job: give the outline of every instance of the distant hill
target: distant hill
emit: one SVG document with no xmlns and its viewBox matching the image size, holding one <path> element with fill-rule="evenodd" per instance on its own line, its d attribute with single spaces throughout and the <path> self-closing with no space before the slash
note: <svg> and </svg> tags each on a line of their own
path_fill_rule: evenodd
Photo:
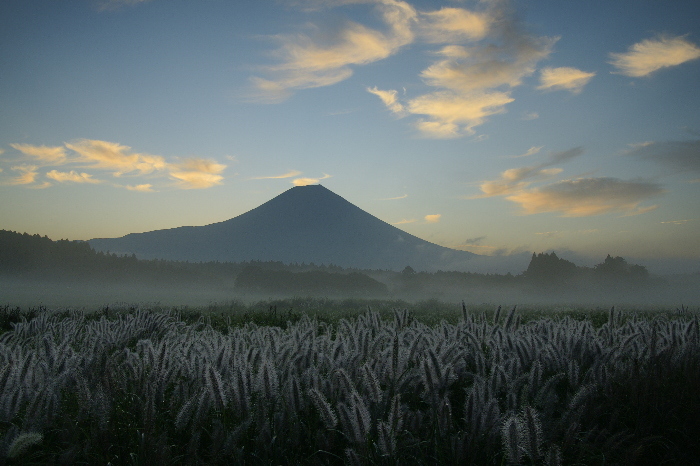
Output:
<svg viewBox="0 0 700 466">
<path fill-rule="evenodd" d="M 286 263 L 301 263 L 332 264 L 347 268 L 400 270 L 409 265 L 418 270 L 466 270 L 471 259 L 481 257 L 471 253 L 439 246 L 411 235 L 369 214 L 321 185 L 312 185 L 292 188 L 254 209 L 229 220 L 204 226 L 187 226 L 141 233 L 132 233 L 120 238 L 99 238 L 88 241 L 95 250 L 129 255 L 133 254 L 142 259 L 160 259 L 186 261 L 220 261 L 225 262 L 262 261 L 280 261 Z"/>
</svg>

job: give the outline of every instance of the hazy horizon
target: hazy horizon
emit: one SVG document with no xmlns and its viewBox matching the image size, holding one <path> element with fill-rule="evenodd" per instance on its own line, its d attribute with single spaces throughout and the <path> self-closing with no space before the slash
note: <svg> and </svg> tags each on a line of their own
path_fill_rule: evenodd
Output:
<svg viewBox="0 0 700 466">
<path fill-rule="evenodd" d="M 417 237 L 442 246 L 490 256 L 511 268 L 533 252 L 554 252 L 578 265 L 592 266 L 611 254 L 645 266 L 654 274 L 700 272 L 699 200 L 700 196 L 700 30 L 694 1 L 557 2 L 381 0 L 268 0 L 257 2 L 150 0 L 92 0 L 69 2 L 8 0 L 0 5 L 0 56 L 5 69 L 0 84 L 0 229 L 44 235 L 54 239 L 88 240 L 189 225 L 207 225 L 239 216 L 292 187 L 319 183 L 370 214 Z"/>
</svg>

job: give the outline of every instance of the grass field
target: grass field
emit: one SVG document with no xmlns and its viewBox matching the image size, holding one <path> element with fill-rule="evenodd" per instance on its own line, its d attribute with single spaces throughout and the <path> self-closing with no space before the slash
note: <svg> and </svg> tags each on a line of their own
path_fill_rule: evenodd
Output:
<svg viewBox="0 0 700 466">
<path fill-rule="evenodd" d="M 700 324 L 700 313 L 695 309 L 624 310 L 560 308 L 502 308 L 426 302 L 307 299 L 297 298 L 253 303 L 231 302 L 195 308 L 118 304 L 90 311 L 83 310 L 5 307 L 0 314 L 0 462 L 11 464 L 492 464 L 696 464 L 700 455 Z"/>
</svg>

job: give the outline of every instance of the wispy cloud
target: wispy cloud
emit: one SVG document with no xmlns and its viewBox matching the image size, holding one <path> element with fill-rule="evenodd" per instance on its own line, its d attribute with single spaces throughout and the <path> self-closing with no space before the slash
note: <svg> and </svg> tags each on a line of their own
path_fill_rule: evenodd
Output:
<svg viewBox="0 0 700 466">
<path fill-rule="evenodd" d="M 445 7 L 436 11 L 421 13 L 422 21 L 420 25 L 420 31 L 428 43 L 442 43 L 459 42 L 467 40 L 481 40 L 486 36 L 491 27 L 492 20 L 487 13 L 481 12 L 475 12 L 459 8 L 449 8 Z"/>
<path fill-rule="evenodd" d="M 140 184 L 135 186 L 129 185 L 125 186 L 126 189 L 131 191 L 144 192 L 154 192 L 153 185 L 151 184 Z"/>
<path fill-rule="evenodd" d="M 425 222 L 428 223 L 438 223 L 440 220 L 442 216 L 441 214 L 429 214 L 424 217 Z"/>
<path fill-rule="evenodd" d="M 407 224 L 416 222 L 416 219 L 403 219 L 399 221 L 392 223 L 392 225 L 396 225 Z"/>
<path fill-rule="evenodd" d="M 626 53 L 610 53 L 611 63 L 621 74 L 632 77 L 644 77 L 660 69 L 679 65 L 686 62 L 700 58 L 700 47 L 689 41 L 683 36 L 661 36 L 644 40 L 631 46 Z"/>
<path fill-rule="evenodd" d="M 314 10 L 337 7 L 350 4 L 365 4 L 375 9 L 385 25 L 384 29 L 371 28 L 356 22 L 348 21 L 332 33 L 318 26 L 308 26 L 309 32 L 292 35 L 279 35 L 274 38 L 281 43 L 275 54 L 279 63 L 261 68 L 261 73 L 250 78 L 254 90 L 249 97 L 254 101 L 274 103 L 284 100 L 296 90 L 332 85 L 349 78 L 353 73 L 353 67 L 367 65 L 387 58 L 408 44 L 419 42 L 436 47 L 437 60 L 419 74 L 430 90 L 409 98 L 401 97 L 396 89 L 381 89 L 376 86 L 366 87 L 367 91 L 377 96 L 391 112 L 401 117 L 412 115 L 416 117 L 415 126 L 422 135 L 434 138 L 451 138 L 474 134 L 474 128 L 485 123 L 490 116 L 503 113 L 507 104 L 514 101 L 510 90 L 522 84 L 523 79 L 533 74 L 538 63 L 549 56 L 557 38 L 538 37 L 526 31 L 518 20 L 507 0 L 481 2 L 472 9 L 452 7 L 429 11 L 418 11 L 407 2 L 399 0 L 309 0 L 295 2 L 299 6 Z M 587 79 L 581 75 L 564 77 L 560 70 L 551 84 L 578 93 Z"/>
<path fill-rule="evenodd" d="M 658 196 L 666 192 L 658 184 L 645 181 L 628 181 L 606 177 L 598 178 L 584 178 L 560 181 L 544 187 L 518 191 L 507 196 L 507 199 L 520 205 L 524 214 L 531 214 L 549 212 L 557 212 L 566 217 L 580 217 L 597 215 L 614 212 L 619 212 L 627 215 L 648 212 L 657 206 L 641 207 L 641 202 L 649 198 Z"/>
<path fill-rule="evenodd" d="M 553 68 L 547 67 L 540 70 L 540 84 L 537 89 L 544 90 L 567 90 L 575 94 L 580 93 L 585 85 L 597 74 L 593 72 L 585 72 L 575 68 L 565 67 Z"/>
<path fill-rule="evenodd" d="M 381 95 L 375 92 L 394 113 L 407 112 L 420 118 L 414 125 L 425 136 L 435 138 L 452 138 L 474 134 L 474 128 L 485 123 L 490 116 L 505 112 L 506 105 L 514 101 L 510 90 L 521 85 L 524 78 L 533 74 L 537 63 L 549 56 L 557 38 L 537 37 L 524 31 L 514 15 L 504 6 L 505 2 L 485 2 L 486 11 L 478 12 L 457 8 L 446 8 L 436 12 L 422 13 L 422 35 L 428 42 L 439 43 L 443 46 L 437 53 L 439 59 L 419 74 L 425 83 L 436 90 L 400 102 L 396 101 L 396 90 L 383 91 Z M 391 101 L 385 98 L 391 94 Z"/>
<path fill-rule="evenodd" d="M 464 245 L 479 245 L 482 241 L 486 239 L 486 236 L 481 236 L 467 239 L 464 241 Z"/>
<path fill-rule="evenodd" d="M 386 58 L 414 40 L 412 24 L 416 19 L 417 14 L 414 8 L 405 2 L 396 0 L 383 0 L 375 3 L 375 8 L 383 20 L 387 28 L 383 31 L 370 28 L 358 23 L 349 21 L 329 38 L 329 34 L 323 34 L 317 27 L 314 34 L 280 35 L 275 38 L 282 44 L 275 54 L 281 63 L 263 68 L 269 78 L 255 76 L 250 79 L 255 91 L 250 95 L 251 100 L 263 102 L 279 102 L 289 97 L 294 90 L 332 85 L 348 78 L 353 74 L 351 65 L 364 65 Z"/>
<path fill-rule="evenodd" d="M 582 147 L 550 154 L 546 161 L 536 165 L 510 169 L 503 171 L 497 180 L 482 182 L 480 186 L 481 195 L 473 196 L 472 199 L 499 196 L 520 205 L 523 214 L 532 214 L 548 212 L 557 212 L 566 217 L 577 217 L 597 215 L 613 212 L 619 212 L 625 215 L 635 215 L 653 210 L 657 206 L 641 207 L 641 203 L 649 198 L 661 195 L 666 192 L 658 184 L 643 180 L 628 181 L 609 177 L 581 178 L 558 181 L 539 187 L 531 187 L 533 183 L 551 180 L 564 170 L 554 166 L 579 156 L 583 153 Z"/>
<path fill-rule="evenodd" d="M 86 139 L 81 139 L 53 147 L 27 144 L 10 144 L 10 146 L 33 163 L 14 166 L 12 170 L 19 171 L 21 175 L 3 183 L 13 185 L 30 185 L 38 182 L 39 169 L 53 168 L 45 173 L 46 178 L 61 183 L 96 183 L 100 182 L 91 171 L 96 170 L 110 172 L 113 177 L 147 177 L 151 179 L 168 177 L 178 182 L 175 186 L 183 189 L 206 188 L 221 184 L 223 178 L 222 173 L 226 166 L 205 158 L 193 157 L 170 164 L 163 156 L 133 152 L 129 146 L 107 141 Z M 154 191 L 152 182 L 126 186 L 110 183 L 112 186 L 141 191 Z M 73 164 L 77 170 L 59 170 L 55 168 Z M 46 182 L 41 185 L 32 187 L 47 187 L 51 184 Z"/>
<path fill-rule="evenodd" d="M 322 180 L 332 177 L 331 175 L 325 174 L 322 177 L 318 178 L 310 178 L 306 177 L 302 178 L 297 178 L 292 181 L 292 183 L 296 186 L 305 186 L 319 183 Z"/>
<path fill-rule="evenodd" d="M 691 221 L 690 219 L 682 219 L 684 220 L 680 220 L 662 221 L 659 223 L 663 224 L 682 225 L 684 225 Z"/>
<path fill-rule="evenodd" d="M 669 167 L 675 171 L 684 173 L 691 172 L 700 172 L 700 140 L 689 140 L 687 141 L 676 141 L 648 142 L 633 144 L 632 149 L 629 153 L 630 155 L 653 161 L 659 164 Z"/>
<path fill-rule="evenodd" d="M 396 90 L 380 90 L 376 86 L 371 88 L 367 87 L 367 91 L 379 97 L 387 108 L 392 112 L 400 116 L 405 116 L 405 111 L 404 106 L 398 102 L 397 98 L 397 94 L 398 94 Z"/>
<path fill-rule="evenodd" d="M 82 183 L 89 183 L 94 184 L 99 183 L 102 181 L 92 178 L 91 174 L 85 173 L 79 173 L 75 171 L 71 170 L 70 172 L 60 172 L 54 169 L 46 173 L 46 177 L 55 181 L 63 183 L 65 182 Z"/>
<path fill-rule="evenodd" d="M 250 178 L 255 180 L 270 179 L 281 179 L 294 177 L 299 175 L 303 173 L 302 172 L 297 170 L 291 170 L 288 172 L 280 175 L 264 176 Z"/>
<path fill-rule="evenodd" d="M 39 146 L 27 144 L 10 144 L 10 146 L 24 154 L 38 159 L 42 162 L 49 164 L 59 165 L 64 163 L 66 160 L 66 149 L 62 146 L 55 147 Z"/>
<path fill-rule="evenodd" d="M 536 165 L 509 169 L 502 172 L 499 179 L 490 181 L 485 181 L 479 186 L 483 194 L 474 197 L 478 198 L 509 195 L 521 191 L 526 188 L 534 181 L 540 181 L 550 179 L 562 172 L 562 168 L 549 168 L 556 164 L 562 163 L 573 158 L 580 156 L 583 152 L 582 148 L 578 147 L 569 150 L 550 154 L 544 162 Z"/>
<path fill-rule="evenodd" d="M 539 153 L 544 146 L 532 146 L 525 153 L 518 155 L 512 156 L 509 158 L 518 158 L 531 156 Z"/>
<path fill-rule="evenodd" d="M 11 167 L 11 170 L 15 171 L 19 173 L 19 175 L 9 180 L 4 184 L 13 185 L 27 185 L 35 182 L 38 175 L 37 170 L 39 168 L 35 165 L 20 165 Z"/>
<path fill-rule="evenodd" d="M 207 159 L 191 158 L 177 164 L 170 165 L 170 177 L 178 181 L 179 186 L 185 189 L 202 189 L 212 187 L 221 184 L 223 177 L 221 174 L 226 166 Z"/>
<path fill-rule="evenodd" d="M 383 198 L 378 200 L 397 200 L 404 199 L 408 197 L 408 194 L 404 194 L 404 195 L 395 197 L 387 198 Z"/>
<path fill-rule="evenodd" d="M 72 143 L 66 143 L 65 146 L 79 155 L 81 160 L 94 168 L 112 170 L 114 176 L 120 176 L 127 173 L 138 172 L 142 175 L 165 169 L 167 165 L 163 157 L 155 155 L 134 153 L 130 152 L 131 147 L 107 141 L 97 140 L 82 139 Z"/>
</svg>

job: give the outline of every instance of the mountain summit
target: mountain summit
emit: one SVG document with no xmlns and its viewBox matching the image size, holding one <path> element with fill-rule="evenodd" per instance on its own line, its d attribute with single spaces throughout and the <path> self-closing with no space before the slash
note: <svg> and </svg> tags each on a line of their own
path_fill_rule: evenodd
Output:
<svg viewBox="0 0 700 466">
<path fill-rule="evenodd" d="M 368 269 L 383 269 L 400 270 L 410 264 L 415 270 L 464 269 L 466 264 L 475 254 L 439 246 L 411 235 L 369 214 L 321 185 L 310 185 L 292 188 L 256 208 L 229 220 L 204 226 L 191 226 L 129 234 L 120 238 L 101 238 L 89 240 L 90 246 L 99 251 L 108 251 L 119 254 L 136 254 L 138 258 L 172 260 L 238 262 L 256 260 L 323 264 Z"/>
</svg>

